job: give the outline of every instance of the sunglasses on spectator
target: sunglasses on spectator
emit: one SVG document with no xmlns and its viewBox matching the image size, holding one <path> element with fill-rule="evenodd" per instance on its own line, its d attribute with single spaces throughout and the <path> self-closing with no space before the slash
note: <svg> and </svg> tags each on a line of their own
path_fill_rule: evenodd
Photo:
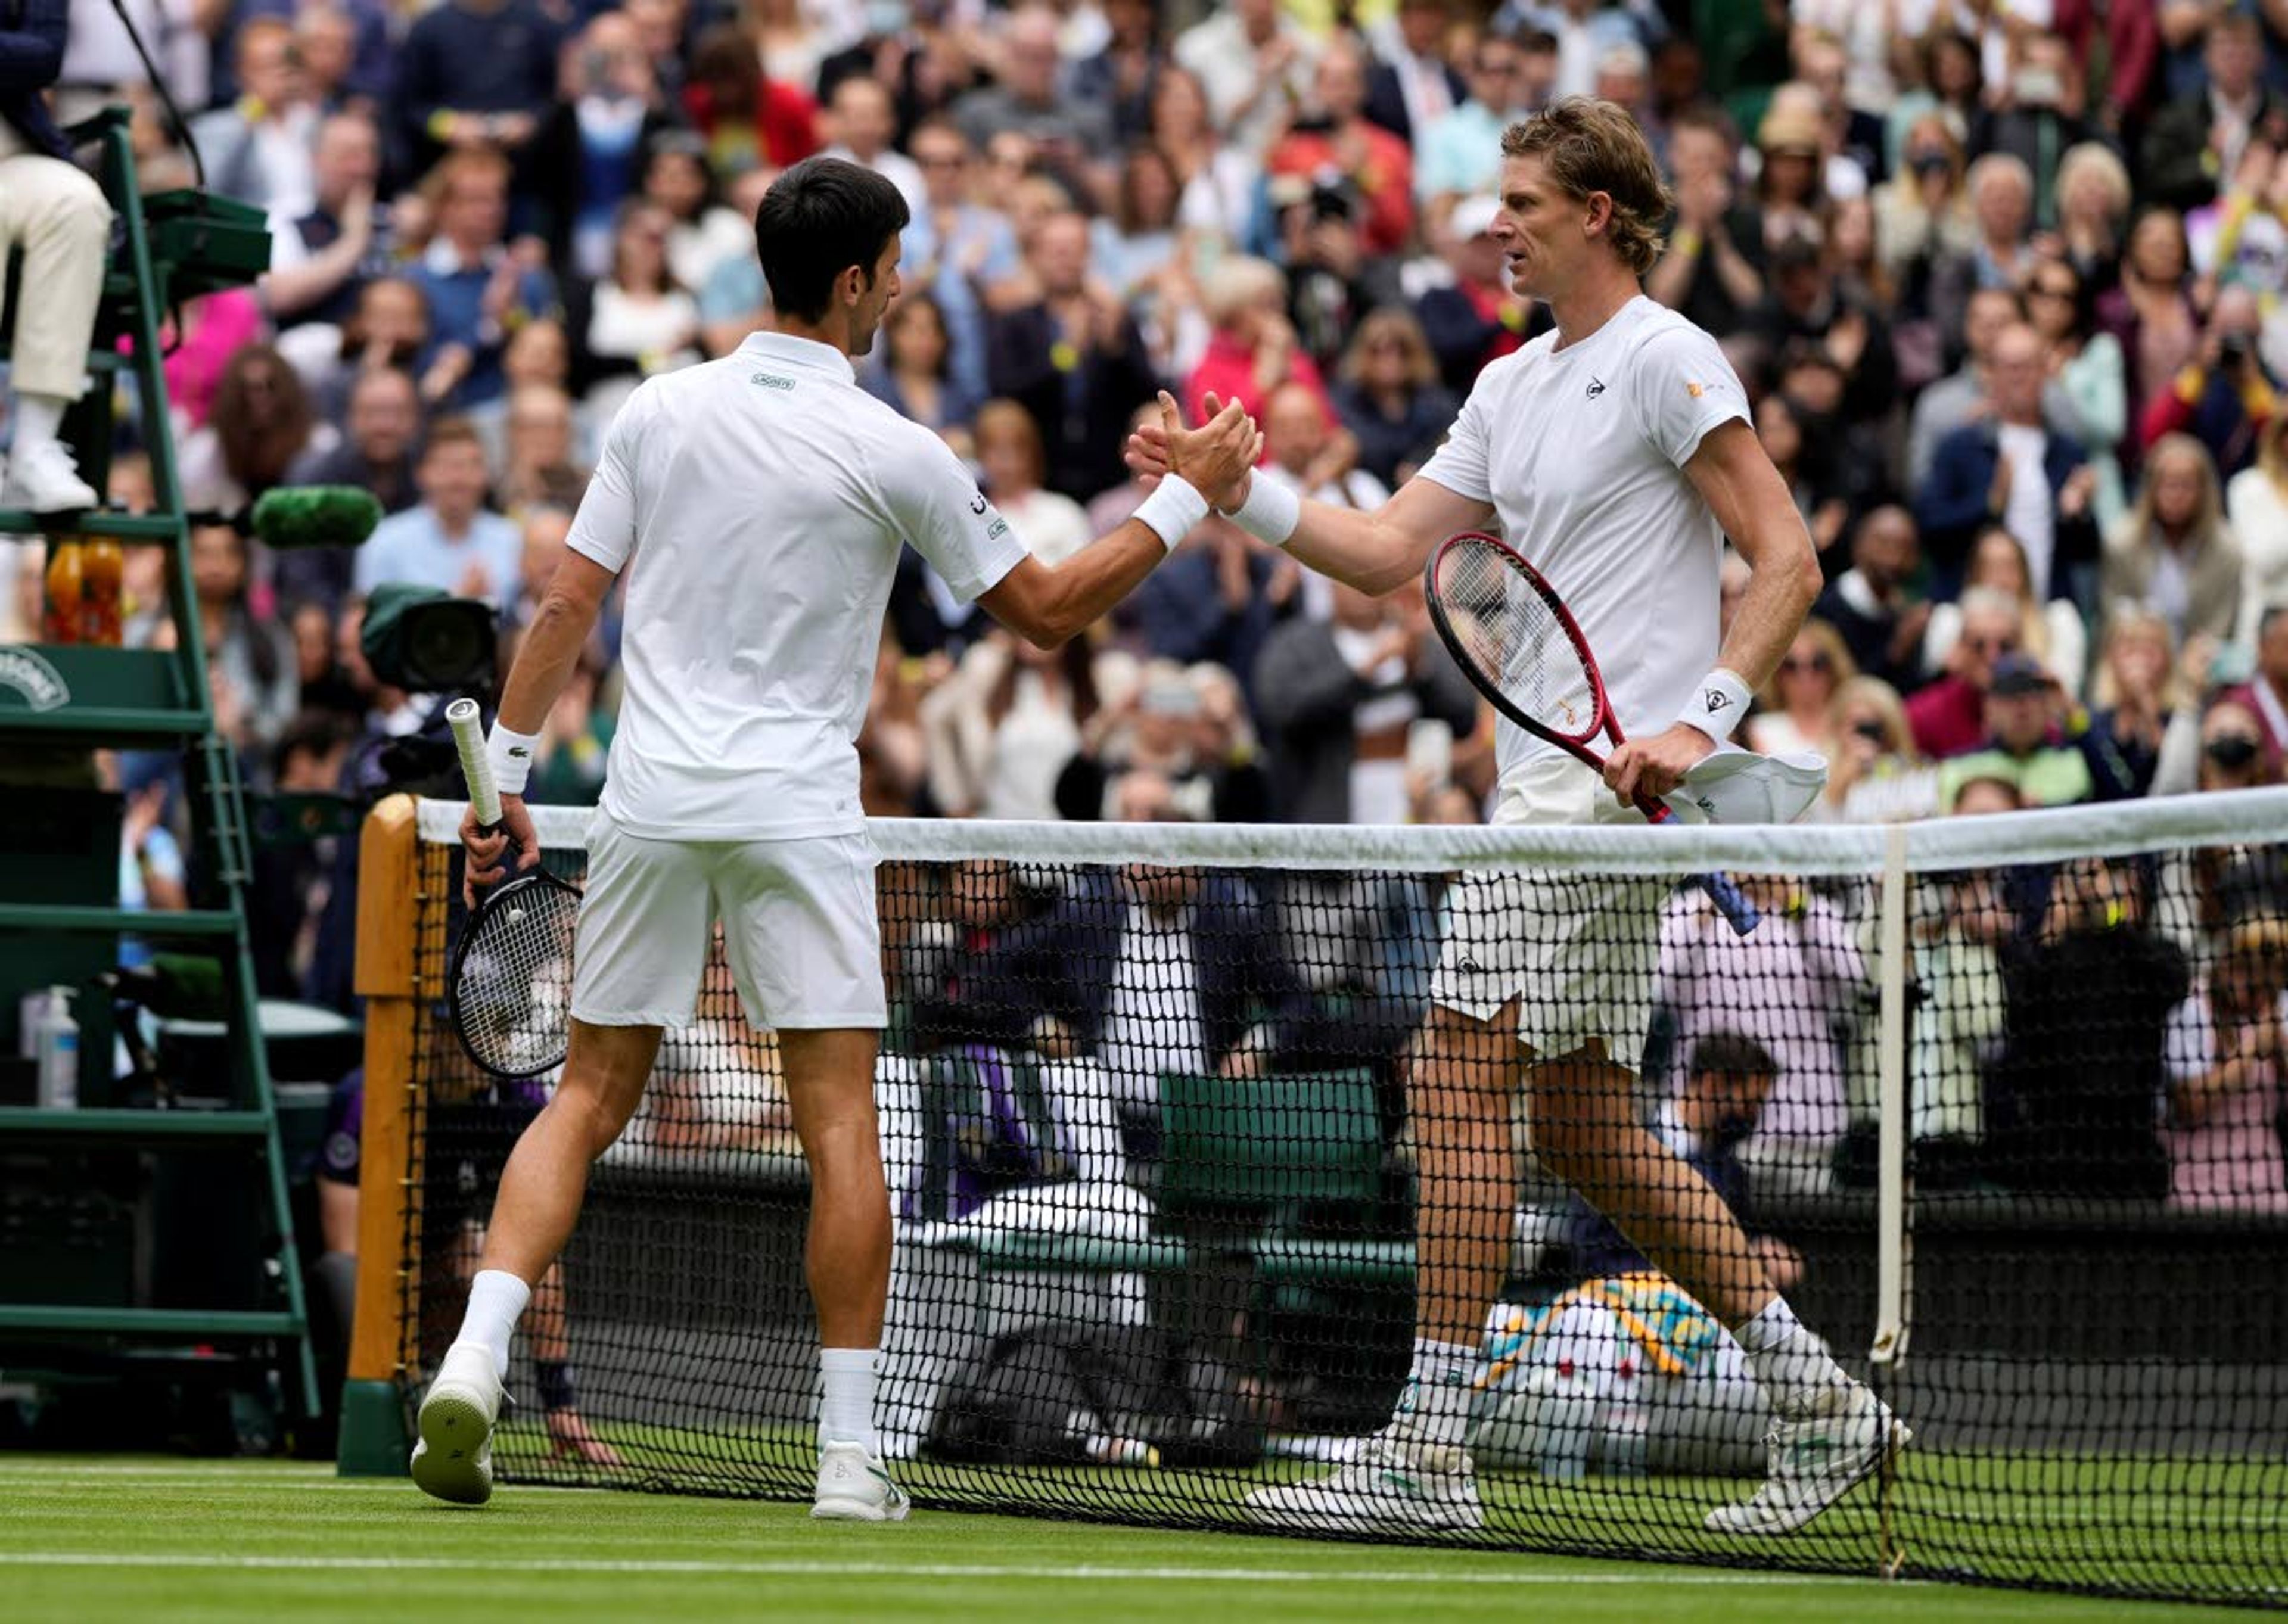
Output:
<svg viewBox="0 0 2288 1624">
<path fill-rule="evenodd" d="M 1964 642 L 1974 653 L 1996 656 L 2017 652 L 2020 645 L 2015 638 L 1965 638 Z"/>
<path fill-rule="evenodd" d="M 1823 653 L 1806 656 L 1790 654 L 1784 657 L 1779 669 L 1784 673 L 1811 671 L 1823 674 L 1831 672 L 1833 667 L 1830 656 Z"/>
</svg>

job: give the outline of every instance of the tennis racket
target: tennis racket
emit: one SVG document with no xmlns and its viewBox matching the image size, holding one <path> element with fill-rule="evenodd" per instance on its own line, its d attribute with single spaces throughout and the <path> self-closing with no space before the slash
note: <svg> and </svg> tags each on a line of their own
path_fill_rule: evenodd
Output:
<svg viewBox="0 0 2288 1624">
<path fill-rule="evenodd" d="M 451 1020 L 462 1049 L 473 1062 L 497 1078 L 522 1079 L 544 1074 L 562 1065 L 568 1045 L 574 935 L 582 899 L 579 889 L 537 867 L 481 892 L 455 947 L 449 967 L 448 1000 Z M 503 817 L 500 799 L 485 751 L 480 709 L 473 699 L 455 700 L 446 712 L 482 832 L 497 832 Z"/>
<path fill-rule="evenodd" d="M 1606 760 L 1593 747 L 1601 736 L 1616 748 L 1625 741 L 1588 643 L 1555 590 L 1513 547 L 1483 533 L 1462 532 L 1440 543 L 1426 568 L 1426 598 L 1435 629 L 1464 671 L 1504 716 L 1601 773 Z M 1695 878 L 1735 931 L 1745 935 L 1760 923 L 1760 913 L 1727 876 L 1712 873 Z M 1641 791 L 1634 797 L 1637 807 L 1655 824 L 1672 822 L 1675 814 L 1662 801 Z"/>
</svg>

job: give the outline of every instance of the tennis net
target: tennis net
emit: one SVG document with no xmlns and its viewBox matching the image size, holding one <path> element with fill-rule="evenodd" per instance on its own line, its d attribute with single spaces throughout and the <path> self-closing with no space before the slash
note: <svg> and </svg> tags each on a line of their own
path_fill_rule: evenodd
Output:
<svg viewBox="0 0 2288 1624">
<path fill-rule="evenodd" d="M 1328 1471 L 1386 1419 L 1410 1367 L 1417 1232 L 1457 1197 L 1421 1168 L 1442 1097 L 1409 1097 L 1441 947 L 1472 908 L 1498 907 L 1505 931 L 1571 943 L 1595 974 L 1527 987 L 1528 1018 L 1642 1043 L 1637 1116 L 1712 1172 L 1804 1319 L 1917 1430 L 1897 1468 L 1792 1538 L 1743 1541 L 1705 1532 L 1703 1516 L 1760 1479 L 1768 1407 L 1730 1335 L 1549 1174 L 1517 1109 L 1500 1172 L 1513 1245 L 1486 1334 L 1472 1430 L 1487 1526 L 1466 1541 L 1500 1547 L 2264 1603 L 2288 1601 L 2288 790 L 1886 828 L 1515 830 L 878 822 L 880 919 L 893 1011 L 877 1081 L 897 1233 L 880 1420 L 917 1503 L 1191 1527 L 1243 1527 L 1249 1491 Z M 771 1036 L 747 1029 L 719 951 L 691 1028 L 669 1034 L 642 1112 L 598 1169 L 576 1239 L 526 1320 L 496 1469 L 503 1479 L 797 1499 L 812 1490 L 814 1343 L 801 1267 L 806 1187 Z M 361 977 L 402 1004 L 401 1042 L 369 1052 L 365 1200 L 386 1202 L 399 1264 L 382 1362 L 409 1403 L 455 1330 L 500 1164 L 547 1087 L 493 1084 L 461 1058 L 440 997 L 458 914 L 457 804 L 423 803 L 399 859 L 368 854 L 363 883 L 404 905 L 408 980 Z M 1718 867 L 1747 887 L 1766 923 L 1744 939 L 1720 924 L 1688 876 Z M 581 876 L 587 813 L 536 808 L 550 864 Z M 1634 907 L 1657 922 L 1641 947 L 1609 928 Z M 361 927 L 361 960 L 396 952 Z"/>
</svg>

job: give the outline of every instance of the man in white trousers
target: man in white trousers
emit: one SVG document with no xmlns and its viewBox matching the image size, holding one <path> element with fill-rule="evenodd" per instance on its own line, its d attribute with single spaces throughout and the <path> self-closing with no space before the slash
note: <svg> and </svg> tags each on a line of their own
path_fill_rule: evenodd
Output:
<svg viewBox="0 0 2288 1624">
<path fill-rule="evenodd" d="M 13 312 L 10 367 L 14 392 L 11 452 L 0 492 L 0 505 L 44 515 L 96 507 L 99 495 L 78 475 L 73 456 L 59 437 L 64 412 L 83 392 L 88 377 L 86 361 L 106 272 L 112 211 L 95 180 L 76 166 L 44 96 L 60 74 L 68 24 L 68 0 L 16 0 L 0 5 L 0 265 L 20 247 L 24 254 L 17 311 Z"/>
</svg>

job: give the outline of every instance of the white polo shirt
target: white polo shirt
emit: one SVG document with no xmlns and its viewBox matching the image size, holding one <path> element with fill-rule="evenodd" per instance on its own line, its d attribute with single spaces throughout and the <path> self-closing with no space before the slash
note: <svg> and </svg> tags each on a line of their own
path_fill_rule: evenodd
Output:
<svg viewBox="0 0 2288 1624">
<path fill-rule="evenodd" d="M 1546 577 L 1570 609 L 1592 649 L 1624 735 L 1648 735 L 1670 726 L 1717 658 L 1721 527 L 1682 470 L 1712 428 L 1749 416 L 1743 387 L 1712 337 L 1680 316 L 1641 294 L 1589 337 L 1558 351 L 1555 333 L 1545 334 L 1482 369 L 1449 437 L 1420 473 L 1463 496 L 1494 504 L 1502 535 Z M 1503 772 L 1556 751 L 1504 719 L 1498 733 L 1498 760 Z"/>
<path fill-rule="evenodd" d="M 657 839 L 749 840 L 853 833 L 863 828 L 855 741 L 864 722 L 882 624 L 902 542 L 911 542 L 965 603 L 997 584 L 1026 552 L 944 442 L 857 387 L 848 359 L 830 346 L 779 334 L 755 333 L 728 357 L 647 380 L 616 416 L 568 538 L 571 549 L 628 578 L 624 638 L 625 690 L 601 804 L 631 833 Z"/>
</svg>

